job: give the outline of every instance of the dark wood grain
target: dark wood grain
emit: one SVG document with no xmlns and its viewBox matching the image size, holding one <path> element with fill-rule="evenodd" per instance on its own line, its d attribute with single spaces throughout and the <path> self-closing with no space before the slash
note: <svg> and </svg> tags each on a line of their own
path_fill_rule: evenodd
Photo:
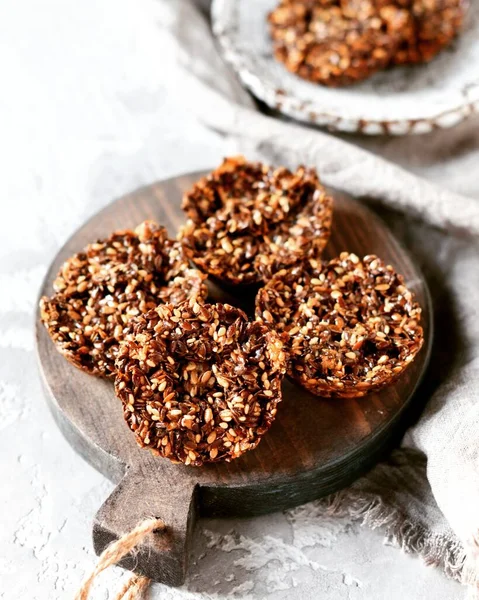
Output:
<svg viewBox="0 0 479 600">
<path fill-rule="evenodd" d="M 325 254 L 331 257 L 346 249 L 360 255 L 376 253 L 404 275 L 409 287 L 414 290 L 423 309 L 423 322 L 427 342 L 416 360 L 395 385 L 359 400 L 321 400 L 286 380 L 284 387 L 284 399 L 272 428 L 257 449 L 232 462 L 198 468 L 175 465 L 138 448 L 122 417 L 121 403 L 114 396 L 112 384 L 79 371 L 62 358 L 37 319 L 37 348 L 41 374 L 50 407 L 59 426 L 67 439 L 86 460 L 119 485 L 97 514 L 94 525 L 94 545 L 97 552 L 146 517 L 160 517 L 168 524 L 168 532 L 152 534 L 135 558 L 129 557 L 121 564 L 158 580 L 177 586 L 184 580 L 188 543 L 197 511 L 206 515 L 251 515 L 279 510 L 320 497 L 347 485 L 375 463 L 394 435 L 404 426 L 401 417 L 419 383 L 427 363 L 432 335 L 430 298 L 424 280 L 410 259 L 378 218 L 359 202 L 335 191 L 335 214 L 333 232 Z M 167 226 L 173 236 L 183 219 L 180 207 L 181 194 L 201 175 L 197 173 L 172 179 L 141 189 L 114 202 L 94 217 L 75 233 L 57 255 L 46 277 L 41 293 L 50 294 L 53 280 L 63 261 L 92 241 L 108 235 L 115 229 L 133 227 L 146 218 L 154 219 Z M 215 299 L 225 298 L 252 311 L 254 290 L 224 292 L 214 285 L 210 288 Z"/>
</svg>

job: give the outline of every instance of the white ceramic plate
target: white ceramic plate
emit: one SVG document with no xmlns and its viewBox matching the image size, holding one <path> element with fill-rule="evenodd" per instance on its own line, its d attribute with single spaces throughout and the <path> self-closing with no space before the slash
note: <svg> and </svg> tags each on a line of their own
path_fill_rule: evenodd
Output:
<svg viewBox="0 0 479 600">
<path fill-rule="evenodd" d="M 397 67 L 378 73 L 368 80 L 350 87 L 334 89 L 307 82 L 289 72 L 274 59 L 265 16 L 277 5 L 277 0 L 214 0 L 212 7 L 213 28 L 227 61 L 231 63 L 241 79 L 254 95 L 271 107 L 293 118 L 337 130 L 370 134 L 395 134 L 426 133 L 437 127 L 444 128 L 454 126 L 479 109 L 479 0 L 472 0 L 462 35 L 429 64 L 412 67 Z"/>
</svg>

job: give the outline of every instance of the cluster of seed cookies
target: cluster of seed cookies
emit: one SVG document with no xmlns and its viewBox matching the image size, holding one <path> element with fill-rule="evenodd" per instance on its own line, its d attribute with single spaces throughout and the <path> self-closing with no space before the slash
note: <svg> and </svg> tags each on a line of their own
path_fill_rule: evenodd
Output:
<svg viewBox="0 0 479 600">
<path fill-rule="evenodd" d="M 126 422 L 135 435 L 139 445 L 173 461 L 198 466 L 208 462 L 229 461 L 256 447 L 274 420 L 282 396 L 281 387 L 284 374 L 320 397 L 359 397 L 392 382 L 412 361 L 422 346 L 421 310 L 401 276 L 374 255 L 362 259 L 346 253 L 327 263 L 320 256 L 330 234 L 333 202 L 313 170 L 300 167 L 294 173 L 284 168 L 276 169 L 238 157 L 229 159 L 185 194 L 183 206 L 189 220 L 175 241 L 170 240 L 165 229 L 148 220 L 133 231 L 121 231 L 88 246 L 65 262 L 54 284 L 54 295 L 41 299 L 41 318 L 59 351 L 76 366 L 94 375 L 114 378 L 116 395 L 121 401 Z M 243 311 L 227 304 L 207 304 L 206 273 L 224 285 L 257 283 L 256 320 L 250 320 Z M 191 268 L 190 261 L 202 270 Z"/>
<path fill-rule="evenodd" d="M 318 255 L 326 245 L 330 233 L 332 218 L 332 199 L 321 184 L 315 170 L 300 166 L 294 173 L 283 167 L 275 168 L 259 163 L 247 162 L 243 156 L 226 159 L 221 166 L 195 184 L 192 190 L 185 195 L 182 206 L 189 220 L 180 231 L 179 238 L 190 252 L 193 262 L 201 269 L 221 282 L 231 284 L 251 284 L 266 280 L 276 271 L 305 257 Z"/>
<path fill-rule="evenodd" d="M 466 11 L 466 0 L 280 0 L 279 4 L 268 16 L 275 56 L 291 71 L 306 79 L 328 86 L 348 85 L 363 80 L 389 65 L 428 62 L 452 41 L 461 29 Z"/>
</svg>

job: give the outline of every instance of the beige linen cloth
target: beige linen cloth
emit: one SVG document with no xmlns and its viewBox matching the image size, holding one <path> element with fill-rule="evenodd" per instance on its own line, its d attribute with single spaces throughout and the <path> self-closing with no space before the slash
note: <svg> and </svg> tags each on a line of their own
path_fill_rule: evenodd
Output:
<svg viewBox="0 0 479 600">
<path fill-rule="evenodd" d="M 371 527 L 383 527 L 388 535 L 404 549 L 421 555 L 427 563 L 437 565 L 448 575 L 470 586 L 470 597 L 477 595 L 479 543 L 479 246 L 479 200 L 447 189 L 448 180 L 459 190 L 467 178 L 471 179 L 473 167 L 459 160 L 463 149 L 454 147 L 454 131 L 406 140 L 354 140 L 354 145 L 331 135 L 261 114 L 220 56 L 205 16 L 193 2 L 158 2 L 158 17 L 177 52 L 177 76 L 189 91 L 182 99 L 203 123 L 227 136 L 236 138 L 239 149 L 249 156 L 291 166 L 301 163 L 317 167 L 324 183 L 344 190 L 372 204 L 415 258 L 428 280 L 435 306 L 435 341 L 429 372 L 416 400 L 417 405 L 428 402 L 415 425 L 408 431 L 399 450 L 351 487 L 324 500 L 324 507 L 337 514 L 348 514 L 362 520 Z M 438 185 L 359 147 L 358 143 L 368 145 L 380 154 L 397 155 L 405 161 L 415 155 L 415 168 L 442 182 Z M 471 143 L 477 143 L 479 123 L 473 120 L 464 126 L 471 129 Z"/>
</svg>

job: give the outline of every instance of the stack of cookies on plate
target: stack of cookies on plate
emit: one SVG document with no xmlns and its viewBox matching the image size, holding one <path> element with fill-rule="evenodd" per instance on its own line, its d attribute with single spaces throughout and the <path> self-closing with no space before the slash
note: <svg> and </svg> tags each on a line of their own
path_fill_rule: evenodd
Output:
<svg viewBox="0 0 479 600">
<path fill-rule="evenodd" d="M 466 0 L 280 0 L 279 4 L 268 16 L 270 31 L 273 40 L 275 57 L 294 73 L 307 80 L 334 87 L 348 85 L 365 79 L 380 70 L 392 65 L 415 64 L 427 62 L 452 42 L 462 27 L 467 5 Z"/>
</svg>

